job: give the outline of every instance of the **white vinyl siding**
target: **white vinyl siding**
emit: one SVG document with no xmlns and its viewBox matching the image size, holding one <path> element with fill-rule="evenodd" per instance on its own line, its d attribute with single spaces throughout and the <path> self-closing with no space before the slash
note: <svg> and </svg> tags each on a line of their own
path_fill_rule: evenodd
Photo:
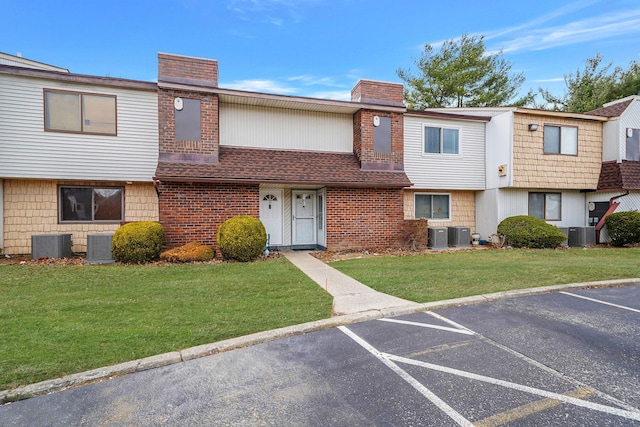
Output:
<svg viewBox="0 0 640 427">
<path fill-rule="evenodd" d="M 220 144 L 232 146 L 281 149 L 288 149 L 353 153 L 353 115 L 296 110 L 228 104 L 221 104 L 219 109 L 220 121 Z"/>
<path fill-rule="evenodd" d="M 529 192 L 549 192 L 548 190 L 538 189 L 497 189 L 479 193 L 476 199 L 476 214 L 478 232 L 484 237 L 496 232 L 498 224 L 504 219 L 512 216 L 529 214 Z M 554 225 L 560 227 L 587 226 L 586 194 L 576 190 L 560 192 L 562 202 L 561 221 L 548 221 Z"/>
<path fill-rule="evenodd" d="M 157 92 L 151 91 L 108 87 L 52 81 L 17 76 L 1 75 L 0 80 L 0 145 L 0 177 L 82 180 L 152 181 L 158 158 Z M 118 136 L 74 134 L 44 131 L 44 101 L 43 92 L 44 88 L 112 95 L 117 96 L 117 112 Z"/>
<path fill-rule="evenodd" d="M 635 129 L 640 129 L 640 100 L 634 100 L 627 108 L 620 118 L 619 122 L 620 128 L 619 127 L 618 141 L 620 153 L 620 159 L 623 160 L 627 158 L 626 147 L 627 139 L 627 135 L 626 133 L 628 128 Z"/>
<path fill-rule="evenodd" d="M 404 122 L 404 156 L 405 172 L 414 185 L 416 189 L 424 188 L 450 190 L 483 190 L 485 186 L 485 122 L 481 122 L 457 120 L 444 120 L 437 118 L 422 117 L 405 115 Z M 457 129 L 459 138 L 459 155 L 450 155 L 424 153 L 424 127 L 451 129 Z"/>
</svg>

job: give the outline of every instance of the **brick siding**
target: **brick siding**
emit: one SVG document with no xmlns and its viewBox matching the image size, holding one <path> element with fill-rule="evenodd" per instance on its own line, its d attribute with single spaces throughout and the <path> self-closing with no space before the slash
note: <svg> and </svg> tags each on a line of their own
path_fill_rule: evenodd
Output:
<svg viewBox="0 0 640 427">
<path fill-rule="evenodd" d="M 404 160 L 404 118 L 403 114 L 397 113 L 393 113 L 371 110 L 360 110 L 354 114 L 354 152 L 360 161 L 363 169 L 390 170 L 404 170 L 403 164 Z M 373 122 L 373 116 L 387 117 L 391 117 L 391 152 L 378 152 L 374 151 L 373 130 L 374 127 Z"/>
<path fill-rule="evenodd" d="M 217 86 L 218 82 L 218 64 L 216 60 L 176 55 L 170 54 L 158 53 L 158 81 L 169 80 L 182 81 L 186 83 L 192 83 L 207 84 L 213 86 Z"/>
<path fill-rule="evenodd" d="M 401 234 L 403 219 L 403 189 L 365 189 L 329 187 L 327 191 L 326 207 L 327 211 L 326 219 L 327 245 L 328 250 L 366 249 L 392 247 L 401 244 L 403 239 Z"/>
<path fill-rule="evenodd" d="M 214 246 L 217 251 L 216 234 L 218 228 L 225 220 L 238 215 L 246 215 L 259 218 L 259 185 L 245 184 L 163 182 L 158 185 L 160 194 L 159 200 L 160 222 L 165 230 L 165 246 L 171 248 L 195 241 Z"/>
<path fill-rule="evenodd" d="M 205 155 L 218 156 L 219 140 L 219 105 L 217 95 L 208 94 L 191 91 L 184 91 L 164 89 L 158 89 L 159 149 L 160 153 L 171 153 Z M 175 119 L 174 100 L 177 97 L 201 100 L 201 136 L 200 141 L 175 141 Z"/>
</svg>

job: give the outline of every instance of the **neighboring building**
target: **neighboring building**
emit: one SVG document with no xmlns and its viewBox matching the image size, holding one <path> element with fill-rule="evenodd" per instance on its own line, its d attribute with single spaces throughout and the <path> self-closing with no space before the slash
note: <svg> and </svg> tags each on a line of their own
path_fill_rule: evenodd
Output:
<svg viewBox="0 0 640 427">
<path fill-rule="evenodd" d="M 404 150 L 405 170 L 414 187 L 405 191 L 405 219 L 428 218 L 430 226 L 446 227 L 451 226 L 469 227 L 473 233 L 476 228 L 476 194 L 485 190 L 486 186 L 485 156 L 486 134 L 486 127 L 491 117 L 431 111 L 408 111 L 405 115 Z"/>
<path fill-rule="evenodd" d="M 601 231 L 600 241 L 604 242 L 609 240 L 604 227 L 604 219 L 606 215 L 615 211 L 625 211 L 640 210 L 640 96 L 634 95 L 608 103 L 601 108 L 589 112 L 588 114 L 605 117 L 609 119 L 603 126 L 603 161 L 597 191 L 588 195 L 589 219 L 590 225 L 596 225 L 597 231 Z"/>
<path fill-rule="evenodd" d="M 0 249 L 7 254 L 26 254 L 31 252 L 31 236 L 35 234 L 72 234 L 73 251 L 86 252 L 87 233 L 112 233 L 123 221 L 158 220 L 157 198 L 152 179 L 158 158 L 157 87 L 155 83 L 72 74 L 66 70 L 2 53 L 0 69 L 0 219 Z"/>
<path fill-rule="evenodd" d="M 353 89 L 351 102 L 326 100 L 248 92 L 218 88 L 218 61 L 159 53 L 158 90 L 158 114 L 160 125 L 160 157 L 155 177 L 159 194 L 160 223 L 165 227 L 167 246 L 176 246 L 195 240 L 214 245 L 218 226 L 225 220 L 236 215 L 248 215 L 260 218 L 266 226 L 270 246 L 282 248 L 326 248 L 334 250 L 391 246 L 400 244 L 403 216 L 403 189 L 412 185 L 404 172 L 403 143 L 404 122 L 403 85 L 362 80 Z"/>
<path fill-rule="evenodd" d="M 486 191 L 476 192 L 476 230 L 484 240 L 496 232 L 498 224 L 507 217 L 518 215 L 529 215 L 543 219 L 549 223 L 561 227 L 588 226 L 587 193 L 596 191 L 602 156 L 602 123 L 608 119 L 592 115 L 556 112 L 515 107 L 495 108 L 460 108 L 435 110 L 462 114 L 491 117 L 491 121 L 486 124 Z"/>
</svg>

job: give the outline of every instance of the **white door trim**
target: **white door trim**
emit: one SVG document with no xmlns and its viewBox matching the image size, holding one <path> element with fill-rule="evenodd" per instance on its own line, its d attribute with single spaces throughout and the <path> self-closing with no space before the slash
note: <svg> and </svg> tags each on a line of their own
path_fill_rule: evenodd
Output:
<svg viewBox="0 0 640 427">
<path fill-rule="evenodd" d="M 292 247 L 299 246 L 313 246 L 317 245 L 316 214 L 316 190 L 292 190 Z M 309 197 L 302 199 L 305 196 Z"/>
</svg>

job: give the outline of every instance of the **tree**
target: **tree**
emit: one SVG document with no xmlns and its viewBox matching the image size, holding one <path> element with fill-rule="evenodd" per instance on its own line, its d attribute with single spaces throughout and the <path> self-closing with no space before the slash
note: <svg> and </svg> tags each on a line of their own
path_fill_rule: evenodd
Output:
<svg viewBox="0 0 640 427">
<path fill-rule="evenodd" d="M 577 69 L 575 74 L 565 75 L 566 92 L 561 96 L 557 96 L 540 87 L 539 91 L 545 103 L 539 107 L 549 109 L 583 113 L 599 108 L 604 104 L 611 101 L 640 93 L 640 66 L 636 61 L 632 61 L 627 70 L 618 67 L 612 68 L 613 63 L 603 64 L 603 58 L 599 53 L 585 61 L 584 70 Z"/>
<path fill-rule="evenodd" d="M 404 97 L 408 107 L 414 109 L 441 107 L 476 107 L 514 105 L 522 105 L 532 102 L 534 96 L 531 91 L 524 97 L 512 102 L 525 79 L 523 73 L 510 74 L 512 65 L 502 57 L 503 51 L 493 53 L 487 52 L 484 43 L 484 36 L 474 36 L 464 35 L 458 40 L 446 40 L 437 52 L 431 44 L 426 44 L 421 57 L 414 62 L 420 72 L 417 76 L 407 69 L 398 69 L 397 74 L 406 84 Z"/>
</svg>

